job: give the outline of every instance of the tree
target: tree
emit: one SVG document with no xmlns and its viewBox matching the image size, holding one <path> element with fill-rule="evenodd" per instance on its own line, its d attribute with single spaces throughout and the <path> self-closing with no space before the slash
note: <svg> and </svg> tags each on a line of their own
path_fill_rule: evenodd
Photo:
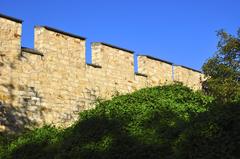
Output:
<svg viewBox="0 0 240 159">
<path fill-rule="evenodd" d="M 215 96 L 218 102 L 224 103 L 231 102 L 236 102 L 240 100 L 240 27 L 236 36 L 229 34 L 223 30 L 218 31 L 217 35 L 219 38 L 218 46 L 217 47 L 218 49 L 214 56 L 211 58 L 205 63 L 204 64 L 202 68 L 205 75 L 206 75 L 207 79 L 203 84 L 203 88 L 206 93 Z"/>
</svg>

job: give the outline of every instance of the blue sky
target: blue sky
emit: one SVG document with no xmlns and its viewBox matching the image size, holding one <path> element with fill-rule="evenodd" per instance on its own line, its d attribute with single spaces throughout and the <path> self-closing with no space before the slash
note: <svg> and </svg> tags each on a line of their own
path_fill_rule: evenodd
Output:
<svg viewBox="0 0 240 159">
<path fill-rule="evenodd" d="M 228 32 L 234 34 L 240 25 L 240 0 L 164 0 L 98 0 L 38 0 L 0 0 L 0 13 L 19 18 L 24 20 L 23 29 L 22 46 L 33 47 L 33 29 L 35 25 L 46 25 L 82 36 L 87 37 L 87 61 L 90 61 L 91 54 L 90 45 L 91 42 L 104 42 L 133 50 L 138 54 L 147 54 L 152 56 L 170 61 L 174 63 L 184 65 L 196 69 L 200 69 L 205 60 L 213 55 L 216 50 L 217 40 L 216 31 L 220 29 L 224 29 Z"/>
</svg>

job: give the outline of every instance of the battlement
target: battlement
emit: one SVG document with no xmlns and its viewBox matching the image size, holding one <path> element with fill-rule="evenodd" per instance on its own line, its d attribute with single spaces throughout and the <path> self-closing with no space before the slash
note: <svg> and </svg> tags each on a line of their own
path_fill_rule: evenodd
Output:
<svg viewBox="0 0 240 159">
<path fill-rule="evenodd" d="M 41 27 L 47 29 L 47 30 L 55 32 L 61 34 L 75 38 L 83 40 L 87 40 L 85 39 L 87 38 L 80 36 L 70 33 L 66 32 L 58 29 L 47 26 L 34 26 L 37 27 Z"/>
<path fill-rule="evenodd" d="M 6 19 L 7 19 L 11 21 L 18 22 L 16 23 L 21 23 L 24 21 L 20 19 L 19 19 L 9 16 L 5 15 L 0 13 L 0 17 Z"/>
<path fill-rule="evenodd" d="M 47 26 L 35 26 L 34 31 L 34 48 L 21 47 L 22 25 L 23 21 L 15 18 L 0 14 L 0 85 L 0 102 L 5 108 L 9 105 L 23 109 L 29 120 L 39 124 L 48 123 L 67 125 L 77 118 L 78 112 L 95 106 L 91 104 L 97 97 L 108 99 L 117 92 L 122 93 L 129 93 L 141 88 L 172 83 L 178 81 L 194 89 L 201 89 L 201 82 L 203 75 L 200 71 L 147 55 L 138 55 L 138 72 L 134 72 L 134 51 L 103 42 L 95 42 L 91 43 L 92 55 L 92 64 L 86 64 L 86 39 L 87 38 Z M 2 122 L 5 126 L 6 130 L 10 129 L 7 125 Z M 15 119 L 21 120 L 21 116 Z"/>
</svg>

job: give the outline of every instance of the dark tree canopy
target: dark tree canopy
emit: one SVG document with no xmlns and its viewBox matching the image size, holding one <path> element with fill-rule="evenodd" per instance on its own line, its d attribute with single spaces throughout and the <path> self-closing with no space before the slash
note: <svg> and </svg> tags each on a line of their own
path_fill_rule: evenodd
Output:
<svg viewBox="0 0 240 159">
<path fill-rule="evenodd" d="M 235 102 L 240 99 L 240 28 L 236 36 L 232 35 L 222 30 L 218 31 L 219 42 L 218 43 L 218 49 L 215 55 L 206 62 L 203 66 L 203 70 L 207 78 L 207 79 L 204 83 L 204 89 L 208 94 L 213 95 L 216 97 L 219 102 Z"/>
</svg>

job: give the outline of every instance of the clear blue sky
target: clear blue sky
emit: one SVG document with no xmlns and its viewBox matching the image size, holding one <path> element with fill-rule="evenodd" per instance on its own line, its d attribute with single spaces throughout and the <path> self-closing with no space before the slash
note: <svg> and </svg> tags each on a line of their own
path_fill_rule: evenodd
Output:
<svg viewBox="0 0 240 159">
<path fill-rule="evenodd" d="M 22 46 L 33 47 L 33 31 L 34 25 L 46 25 L 70 32 L 78 35 L 87 37 L 87 60 L 90 61 L 90 42 L 105 42 L 132 50 L 139 54 L 146 54 L 173 62 L 173 63 L 185 65 L 196 69 L 200 69 L 205 60 L 213 55 L 216 50 L 217 40 L 216 31 L 222 28 L 231 33 L 235 33 L 240 24 L 240 0 L 147 0 L 57 0 L 0 0 L 0 13 L 16 17 L 24 20 L 23 27 L 23 33 Z"/>
</svg>

